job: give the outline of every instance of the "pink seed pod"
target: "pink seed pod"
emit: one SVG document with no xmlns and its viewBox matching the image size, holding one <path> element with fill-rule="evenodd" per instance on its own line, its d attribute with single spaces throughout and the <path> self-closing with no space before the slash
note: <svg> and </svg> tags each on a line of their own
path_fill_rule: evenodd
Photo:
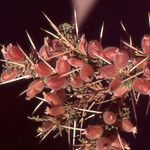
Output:
<svg viewBox="0 0 150 150">
<path fill-rule="evenodd" d="M 43 92 L 44 99 L 48 101 L 51 105 L 55 106 L 59 106 L 62 105 L 65 100 L 60 97 L 59 96 L 56 92 L 48 93 Z"/>
<path fill-rule="evenodd" d="M 88 43 L 85 38 L 86 37 L 82 36 L 80 41 L 78 49 L 82 54 L 86 55 Z"/>
<path fill-rule="evenodd" d="M 95 54 L 96 57 L 94 58 L 98 58 L 107 60 L 109 63 L 109 61 L 106 57 L 103 51 L 97 51 Z"/>
<path fill-rule="evenodd" d="M 115 58 L 115 56 L 117 52 L 115 51 L 119 48 L 115 47 L 105 47 L 107 48 L 103 49 L 103 52 L 106 58 L 111 62 L 113 62 Z"/>
<path fill-rule="evenodd" d="M 55 91 L 58 96 L 65 101 L 67 97 L 67 94 L 65 89 L 60 89 L 56 91 Z"/>
<path fill-rule="evenodd" d="M 70 84 L 73 88 L 78 88 L 82 87 L 83 83 L 83 81 L 80 76 L 81 75 L 79 75 L 75 76 L 75 77 L 71 79 Z"/>
<path fill-rule="evenodd" d="M 124 69 L 127 65 L 129 60 L 129 56 L 127 52 L 128 51 L 123 50 L 119 50 L 119 48 L 116 52 L 116 54 L 114 60 L 114 64 L 116 67 L 116 68 L 120 69 Z"/>
<path fill-rule="evenodd" d="M 115 123 L 117 118 L 117 116 L 114 112 L 110 111 L 105 111 L 103 114 L 103 120 L 106 124 L 111 125 Z"/>
<path fill-rule="evenodd" d="M 83 64 L 83 65 L 80 70 L 79 74 L 82 80 L 86 82 L 91 82 L 93 80 L 94 76 L 94 70 L 92 66 L 88 64 Z"/>
<path fill-rule="evenodd" d="M 117 97 L 115 98 L 119 97 L 118 98 L 121 97 L 125 94 L 131 90 L 132 89 L 128 86 L 124 85 L 120 85 L 119 88 L 117 88 L 114 92 L 114 97 Z"/>
<path fill-rule="evenodd" d="M 150 63 L 149 63 L 144 67 L 143 72 L 144 70 L 143 74 L 146 78 L 150 79 Z"/>
<path fill-rule="evenodd" d="M 111 146 L 111 141 L 106 137 L 100 137 L 97 141 L 96 146 L 96 150 L 110 150 Z"/>
<path fill-rule="evenodd" d="M 54 50 L 55 51 L 62 51 L 62 42 L 58 39 L 53 39 L 52 42 L 52 47 Z"/>
<path fill-rule="evenodd" d="M 85 136 L 90 140 L 94 140 L 99 138 L 103 135 L 104 131 L 103 127 L 100 125 L 90 125 L 86 128 L 85 132 Z"/>
<path fill-rule="evenodd" d="M 116 77 L 118 74 L 119 73 L 117 68 L 112 64 L 108 65 L 107 65 L 103 67 L 98 71 L 100 71 L 100 75 L 96 76 L 99 78 L 111 79 Z"/>
<path fill-rule="evenodd" d="M 146 35 L 142 38 L 141 43 L 141 48 L 142 48 L 144 53 L 146 54 L 150 54 L 150 35 Z"/>
<path fill-rule="evenodd" d="M 112 92 L 116 90 L 118 87 L 119 89 L 120 84 L 121 86 L 121 81 L 120 76 L 116 76 L 109 85 L 109 87 L 108 87 L 110 92 Z"/>
<path fill-rule="evenodd" d="M 138 78 L 134 79 L 134 80 L 132 84 L 132 88 L 141 94 L 148 95 L 150 94 L 150 81 L 147 80 L 143 78 Z"/>
<path fill-rule="evenodd" d="M 68 61 L 70 65 L 77 68 L 77 67 L 81 68 L 83 65 L 83 61 L 79 59 L 73 58 L 69 58 Z"/>
<path fill-rule="evenodd" d="M 145 58 L 139 57 L 135 57 L 133 60 L 133 64 L 136 65 L 144 59 Z M 148 63 L 148 61 L 144 61 L 144 62 L 137 67 L 137 68 L 142 69 L 144 69 Z"/>
<path fill-rule="evenodd" d="M 50 54 L 55 50 L 50 46 L 52 42 L 47 36 L 45 39 L 44 37 L 44 45 L 40 48 L 39 53 L 39 54 L 43 59 L 48 60 L 48 59 L 50 56 Z"/>
<path fill-rule="evenodd" d="M 65 112 L 65 108 L 63 107 L 54 106 L 50 108 L 48 107 L 46 108 L 45 113 L 47 115 L 52 115 L 50 116 L 58 117 L 64 114 Z"/>
<path fill-rule="evenodd" d="M 53 70 L 44 63 L 45 62 L 40 61 L 39 63 L 35 64 L 33 70 L 34 68 L 35 73 L 40 77 L 47 77 L 53 74 Z"/>
<path fill-rule="evenodd" d="M 63 58 L 59 58 L 56 62 L 56 70 L 60 76 L 61 75 L 62 75 L 70 71 L 71 70 L 71 66 L 68 62 L 68 60 Z"/>
<path fill-rule="evenodd" d="M 108 138 L 111 142 L 111 144 L 112 150 L 121 150 L 122 148 L 122 146 L 126 149 L 130 150 L 130 148 L 128 144 L 125 139 L 124 140 L 121 136 L 120 139 L 120 141 L 116 133 L 114 134 L 112 134 L 108 136 Z M 121 144 L 120 142 L 121 139 Z"/>
<path fill-rule="evenodd" d="M 60 77 L 59 75 L 56 75 L 49 77 L 47 81 L 46 80 L 46 85 L 50 88 L 54 90 L 58 90 L 65 87 L 67 82 L 66 78 L 64 77 Z"/>
<path fill-rule="evenodd" d="M 29 84 L 29 85 L 27 89 L 27 93 L 26 91 L 27 96 L 27 100 L 29 100 L 34 97 L 41 92 L 44 88 L 44 84 L 42 80 L 41 79 L 37 79 L 33 81 Z"/>
<path fill-rule="evenodd" d="M 15 68 L 11 68 L 9 69 L 8 69 L 2 72 L 0 79 L 0 82 L 3 82 L 8 81 L 14 79 L 19 75 L 20 71 L 18 70 L 13 69 Z"/>
<path fill-rule="evenodd" d="M 3 47 L 1 51 L 2 51 L 3 56 L 5 60 L 8 60 L 16 62 L 23 62 L 25 60 L 25 56 L 20 49 L 20 48 L 11 44 L 10 44 L 5 48 Z"/>
<path fill-rule="evenodd" d="M 96 58 L 98 57 L 94 54 L 96 54 L 101 51 L 102 51 L 102 46 L 100 42 L 96 40 L 91 40 L 88 45 L 88 53 L 90 57 L 95 59 Z"/>
<path fill-rule="evenodd" d="M 137 128 L 133 125 L 129 119 L 124 119 L 120 122 L 119 123 L 119 127 L 124 131 L 129 133 L 133 133 L 133 134 L 137 133 Z"/>
</svg>

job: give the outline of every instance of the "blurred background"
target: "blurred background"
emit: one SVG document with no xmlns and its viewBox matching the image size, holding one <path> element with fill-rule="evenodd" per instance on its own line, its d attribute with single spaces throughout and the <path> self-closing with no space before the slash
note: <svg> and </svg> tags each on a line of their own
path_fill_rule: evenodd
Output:
<svg viewBox="0 0 150 150">
<path fill-rule="evenodd" d="M 44 11 L 53 21 L 57 25 L 66 22 L 71 23 L 73 15 L 73 8 L 71 0 L 12 0 L 14 1 L 6 0 L 0 0 L 0 44 L 19 43 L 27 52 L 30 47 L 30 44 L 24 30 L 27 29 L 31 36 L 37 48 L 39 48 L 43 43 L 43 37 L 47 35 L 39 29 L 42 28 L 40 27 L 53 31 L 40 11 Z M 69 149 L 67 142 L 67 138 L 59 138 L 54 140 L 49 136 L 43 143 L 39 144 L 39 139 L 35 138 L 36 134 L 36 129 L 38 125 L 26 117 L 30 115 L 37 104 L 36 100 L 30 101 L 32 102 L 25 101 L 25 96 L 17 97 L 28 85 L 29 82 L 23 81 L 19 81 L 18 83 L 14 83 L 0 87 L 0 150 L 24 150 L 28 149 L 33 150 L 39 150 L 58 149 L 65 150 Z M 89 10 L 80 28 L 80 34 L 85 33 L 87 39 L 99 39 L 100 29 L 103 21 L 105 23 L 104 34 L 102 42 L 103 46 L 119 46 L 120 38 L 127 38 L 120 25 L 120 20 L 122 21 L 130 35 L 132 36 L 134 45 L 140 48 L 140 41 L 143 35 L 149 33 L 150 29 L 148 23 L 148 11 L 150 11 L 150 0 L 112 0 L 114 1 L 106 0 L 97 0 L 92 7 L 92 10 Z M 139 102 L 138 112 L 139 120 L 138 124 L 139 132 L 135 140 L 132 136 L 127 136 L 127 140 L 131 143 L 132 150 L 138 150 L 142 149 L 147 150 L 149 149 L 150 129 L 150 114 L 146 119 L 145 114 L 145 109 L 148 101 L 148 97 L 143 97 L 143 100 Z"/>
</svg>

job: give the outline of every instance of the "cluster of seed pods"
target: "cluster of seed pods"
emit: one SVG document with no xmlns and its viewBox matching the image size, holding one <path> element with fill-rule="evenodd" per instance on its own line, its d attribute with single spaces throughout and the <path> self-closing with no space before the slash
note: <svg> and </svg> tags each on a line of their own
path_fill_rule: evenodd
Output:
<svg viewBox="0 0 150 150">
<path fill-rule="evenodd" d="M 28 55 L 23 51 L 19 45 L 14 45 L 10 44 L 7 46 L 2 48 L 3 60 L 2 59 L 4 69 L 1 74 L 0 80 L 0 84 L 5 84 L 22 79 L 32 78 L 33 80 L 26 89 L 26 99 L 31 100 L 37 98 L 43 100 L 46 104 L 45 115 L 53 119 L 53 123 L 49 123 L 51 127 L 54 123 L 56 128 L 59 124 L 61 128 L 72 129 L 78 129 L 85 132 L 80 137 L 85 139 L 88 141 L 96 141 L 95 148 L 98 150 L 112 150 L 131 149 L 126 141 L 126 140 L 120 137 L 119 130 L 134 134 L 138 131 L 131 121 L 129 116 L 124 118 L 118 111 L 124 106 L 119 103 L 122 101 L 126 104 L 126 97 L 133 92 L 137 94 L 150 95 L 150 63 L 149 59 L 150 51 L 150 35 L 146 35 L 142 38 L 141 45 L 142 50 L 135 49 L 132 45 L 125 45 L 119 48 L 115 47 L 109 47 L 103 48 L 101 44 L 98 40 L 92 40 L 88 42 L 83 35 L 75 44 L 74 49 L 64 44 L 63 40 L 59 39 L 49 39 L 48 37 L 44 38 L 44 44 L 34 56 L 32 53 Z M 84 116 L 90 117 L 91 113 L 95 117 L 95 113 L 101 114 L 101 122 L 97 121 L 97 124 L 88 125 L 88 122 L 84 123 Z M 109 100 L 117 105 L 114 112 L 111 109 L 111 103 L 106 104 L 105 109 L 102 109 L 102 113 L 100 113 L 101 109 L 101 104 L 106 102 L 109 96 Z M 73 120 L 69 120 L 72 116 L 79 124 L 71 128 Z M 89 143 L 81 146 L 82 149 L 88 149 L 86 145 L 89 147 Z M 44 126 L 39 129 L 41 130 L 47 131 Z M 80 124 L 81 119 L 83 119 L 82 125 Z M 95 110 L 91 110 L 92 108 L 96 108 Z M 81 111 L 80 115 L 76 115 Z M 99 107 L 97 110 L 97 104 Z M 68 127 L 68 123 L 70 123 Z"/>
</svg>

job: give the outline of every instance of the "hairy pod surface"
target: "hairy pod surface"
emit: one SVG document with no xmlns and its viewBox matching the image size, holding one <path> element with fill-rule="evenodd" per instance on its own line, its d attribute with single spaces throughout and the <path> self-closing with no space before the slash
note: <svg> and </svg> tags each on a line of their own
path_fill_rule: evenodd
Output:
<svg viewBox="0 0 150 150">
<path fill-rule="evenodd" d="M 100 138 L 103 134 L 104 130 L 102 126 L 100 125 L 90 125 L 86 128 L 85 133 L 85 135 L 88 139 L 93 140 Z"/>
<path fill-rule="evenodd" d="M 50 88 L 54 90 L 58 90 L 65 87 L 65 86 L 67 82 L 66 78 L 65 77 L 61 77 L 58 75 L 54 75 L 50 77 L 49 77 L 46 82 L 46 85 Z"/>
<path fill-rule="evenodd" d="M 141 42 L 141 46 L 143 50 L 144 53 L 146 54 L 150 54 L 150 35 L 146 35 L 142 38 Z"/>
<path fill-rule="evenodd" d="M 32 81 L 29 85 L 27 89 L 26 95 L 27 93 L 27 99 L 30 99 L 34 97 L 41 92 L 44 88 L 44 83 L 41 79 L 37 79 L 33 81 Z"/>
<path fill-rule="evenodd" d="M 39 77 L 47 77 L 51 75 L 52 73 L 53 75 L 53 70 L 43 62 L 41 60 L 40 62 L 34 65 L 34 70 L 36 73 L 36 75 L 37 73 Z"/>
<path fill-rule="evenodd" d="M 110 111 L 105 111 L 103 114 L 103 120 L 106 124 L 111 125 L 115 123 L 117 119 L 117 116 L 114 112 Z"/>
<path fill-rule="evenodd" d="M 83 64 L 83 65 L 80 70 L 79 74 L 82 80 L 86 82 L 91 82 L 93 80 L 94 76 L 94 70 L 92 66 L 88 64 Z"/>
<path fill-rule="evenodd" d="M 18 46 L 15 46 L 11 44 L 10 43 L 7 47 L 2 49 L 2 52 L 5 59 L 8 60 L 16 62 L 23 62 L 25 60 L 25 56 L 22 52 Z"/>
<path fill-rule="evenodd" d="M 19 75 L 20 71 L 15 70 L 14 68 L 10 68 L 8 71 L 8 69 L 2 72 L 2 73 L 0 77 L 0 82 L 3 82 L 8 81 L 14 79 Z"/>
<path fill-rule="evenodd" d="M 136 90 L 138 92 L 145 95 L 149 95 L 150 93 L 150 81 L 147 80 L 143 78 L 138 78 L 134 79 L 134 80 L 132 84 L 132 88 Z"/>
</svg>

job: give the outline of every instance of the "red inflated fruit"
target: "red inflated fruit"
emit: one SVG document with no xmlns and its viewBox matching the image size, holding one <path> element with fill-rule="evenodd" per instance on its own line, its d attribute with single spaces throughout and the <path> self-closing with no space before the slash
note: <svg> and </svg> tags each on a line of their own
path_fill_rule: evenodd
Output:
<svg viewBox="0 0 150 150">
<path fill-rule="evenodd" d="M 96 146 L 96 150 L 110 150 L 111 145 L 111 141 L 106 137 L 100 137 L 97 141 Z"/>
<path fill-rule="evenodd" d="M 120 97 L 127 93 L 127 92 L 131 90 L 132 89 L 128 86 L 126 85 L 122 85 L 122 83 L 114 92 L 114 97 Z"/>
<path fill-rule="evenodd" d="M 80 67 L 80 69 L 83 65 L 83 61 L 79 59 L 73 58 L 69 58 L 68 61 L 70 65 L 77 68 L 78 67 Z"/>
<path fill-rule="evenodd" d="M 143 72 L 144 76 L 148 79 L 150 79 L 150 63 L 149 63 L 144 67 L 143 71 L 145 72 Z"/>
<path fill-rule="evenodd" d="M 131 133 L 135 133 L 133 134 L 137 133 L 137 128 L 133 125 L 129 119 L 123 119 L 119 124 L 120 127 L 123 131 Z"/>
<path fill-rule="evenodd" d="M 150 35 L 146 35 L 142 38 L 141 42 L 141 46 L 145 54 L 150 54 Z"/>
<path fill-rule="evenodd" d="M 11 44 L 10 44 L 5 48 L 4 46 L 1 51 L 2 51 L 4 59 L 16 62 L 23 62 L 25 60 L 25 56 L 22 52 L 18 46 L 15 46 Z"/>
<path fill-rule="evenodd" d="M 93 80 L 94 76 L 94 70 L 92 66 L 88 64 L 83 64 L 83 65 L 80 70 L 79 74 L 82 80 L 86 82 L 91 82 Z"/>
<path fill-rule="evenodd" d="M 43 92 L 44 99 L 48 101 L 51 105 L 55 106 L 59 106 L 62 105 L 65 100 L 60 97 L 59 96 L 56 92 L 50 92 L 52 93 L 48 92 L 48 93 Z"/>
<path fill-rule="evenodd" d="M 114 112 L 110 111 L 105 111 L 103 114 L 103 120 L 106 124 L 111 125 L 115 123 L 117 118 L 117 116 Z"/>
<path fill-rule="evenodd" d="M 64 114 L 65 112 L 65 108 L 64 107 L 60 107 L 54 106 L 50 108 L 48 107 L 46 108 L 45 113 L 46 115 L 50 115 L 56 117 L 57 117 Z"/>
<path fill-rule="evenodd" d="M 121 84 L 121 81 L 120 76 L 116 76 L 110 83 L 108 89 L 109 87 L 109 91 L 112 92 L 116 90 L 117 90 L 117 87 L 118 89 Z"/>
<path fill-rule="evenodd" d="M 14 68 L 9 68 L 11 69 L 8 69 L 2 72 L 0 79 L 0 82 L 3 82 L 14 79 L 19 75 L 20 71 L 15 70 Z"/>
<path fill-rule="evenodd" d="M 76 76 L 72 78 L 71 77 L 70 84 L 71 86 L 75 88 L 79 88 L 83 85 L 83 81 L 80 76 L 81 75 L 78 75 Z"/>
<path fill-rule="evenodd" d="M 50 88 L 54 90 L 58 90 L 65 87 L 67 82 L 65 77 L 61 77 L 58 75 L 54 75 L 50 77 L 49 77 L 46 82 L 46 85 Z"/>
<path fill-rule="evenodd" d="M 100 42 L 96 40 L 91 40 L 88 45 L 88 53 L 91 58 L 96 58 L 98 57 L 94 54 L 99 54 L 97 53 L 102 51 L 102 46 Z"/>
<path fill-rule="evenodd" d="M 107 65 L 99 69 L 100 75 L 96 76 L 99 78 L 111 79 L 116 77 L 118 73 L 118 71 L 116 67 L 112 64 L 108 65 Z"/>
<path fill-rule="evenodd" d="M 126 141 L 126 140 L 121 137 L 120 136 L 120 140 L 119 139 L 116 133 L 112 133 L 112 134 L 108 136 L 108 138 L 111 142 L 111 147 L 115 149 L 111 149 L 114 150 L 121 150 L 122 149 L 122 145 L 125 149 L 130 149 L 130 147 L 129 147 L 127 142 Z M 121 140 L 121 143 L 120 141 Z"/>
<path fill-rule="evenodd" d="M 44 45 L 40 48 L 39 53 L 39 54 L 43 59 L 48 60 L 50 56 L 50 54 L 54 51 L 52 47 L 50 46 L 52 42 L 48 37 L 45 37 L 44 40 Z"/>
<path fill-rule="evenodd" d="M 150 81 L 147 80 L 143 78 L 138 78 L 134 79 L 134 80 L 132 84 L 132 88 L 141 94 L 148 95 L 150 94 Z"/>
<path fill-rule="evenodd" d="M 127 52 L 127 51 L 119 49 L 117 49 L 116 54 L 114 58 L 114 64 L 116 67 L 116 68 L 120 69 L 124 69 L 127 65 L 129 60 L 129 56 Z"/>
<path fill-rule="evenodd" d="M 71 65 L 69 64 L 67 59 L 63 58 L 59 58 L 56 62 L 56 70 L 60 76 L 61 75 L 62 75 L 70 71 L 71 69 Z"/>
<path fill-rule="evenodd" d="M 86 55 L 86 54 L 88 43 L 86 40 L 84 35 L 83 35 L 80 40 L 79 47 L 78 48 L 79 52 L 83 53 L 82 54 Z"/>
<path fill-rule="evenodd" d="M 117 52 L 116 53 L 117 47 L 105 47 L 107 48 L 103 49 L 103 52 L 106 58 L 111 62 L 113 62 L 115 58 L 115 56 Z"/>
<path fill-rule="evenodd" d="M 33 81 L 29 84 L 29 85 L 27 89 L 27 93 L 26 91 L 27 96 L 27 100 L 29 100 L 34 97 L 41 92 L 44 88 L 44 83 L 41 79 L 37 79 Z"/>
<path fill-rule="evenodd" d="M 93 140 L 100 138 L 103 134 L 104 130 L 102 126 L 100 125 L 90 125 L 86 128 L 85 133 L 85 135 L 88 139 Z"/>
</svg>

